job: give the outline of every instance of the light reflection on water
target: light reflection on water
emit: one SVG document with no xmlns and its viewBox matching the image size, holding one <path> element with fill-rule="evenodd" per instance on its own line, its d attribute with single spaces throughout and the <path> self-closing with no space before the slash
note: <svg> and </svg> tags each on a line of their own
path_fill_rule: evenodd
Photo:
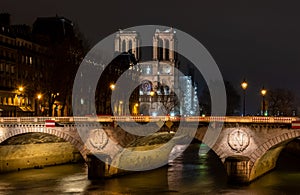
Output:
<svg viewBox="0 0 300 195">
<path fill-rule="evenodd" d="M 91 181 L 87 179 L 87 167 L 83 164 L 76 164 L 47 167 L 43 169 L 24 170 L 24 171 L 2 174 L 0 178 L 0 194 L 91 194 L 173 194 L 254 194 L 295 194 L 299 193 L 300 171 L 299 165 L 300 161 L 299 157 L 284 155 L 280 157 L 277 169 L 257 180 L 248 186 L 233 186 L 227 184 L 225 171 L 219 160 L 211 153 L 205 155 L 198 156 L 199 145 L 194 144 L 182 155 L 173 161 L 169 165 L 156 170 L 140 173 L 127 175 L 122 177 L 103 180 L 95 180 Z"/>
</svg>

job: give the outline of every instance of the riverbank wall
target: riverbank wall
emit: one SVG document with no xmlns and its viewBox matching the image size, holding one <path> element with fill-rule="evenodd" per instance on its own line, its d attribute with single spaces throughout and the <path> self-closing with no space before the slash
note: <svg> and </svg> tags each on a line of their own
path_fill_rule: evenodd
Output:
<svg viewBox="0 0 300 195">
<path fill-rule="evenodd" d="M 78 150 L 75 149 L 70 143 L 66 142 L 60 142 L 56 143 L 44 143 L 34 144 L 12 145 L 0 145 L 0 173 L 8 172 L 13 171 L 19 171 L 23 169 L 38 168 L 42 168 L 46 166 L 56 165 L 68 163 L 73 163 L 78 162 L 83 160 Z"/>
</svg>

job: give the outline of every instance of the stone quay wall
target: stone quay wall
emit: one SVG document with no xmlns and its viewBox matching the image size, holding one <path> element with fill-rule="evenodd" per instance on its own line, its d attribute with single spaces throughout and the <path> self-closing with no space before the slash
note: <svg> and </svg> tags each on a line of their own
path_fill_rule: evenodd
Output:
<svg viewBox="0 0 300 195">
<path fill-rule="evenodd" d="M 0 173 L 14 171 L 18 171 L 23 169 L 38 168 L 43 168 L 44 166 L 48 166 L 68 163 L 75 162 L 82 160 L 82 158 L 80 154 L 70 143 L 66 142 L 60 142 L 56 143 L 42 143 L 36 144 L 14 145 L 0 145 Z"/>
</svg>

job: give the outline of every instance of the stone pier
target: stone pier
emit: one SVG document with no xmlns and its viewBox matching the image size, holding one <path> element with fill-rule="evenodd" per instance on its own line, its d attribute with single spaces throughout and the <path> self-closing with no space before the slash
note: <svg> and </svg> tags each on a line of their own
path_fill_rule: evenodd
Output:
<svg viewBox="0 0 300 195">
<path fill-rule="evenodd" d="M 250 158 L 245 156 L 230 156 L 232 157 L 227 157 L 225 161 L 225 166 L 228 176 L 229 182 L 234 183 L 248 183 L 249 181 L 249 177 L 251 169 L 250 170 L 249 162 Z"/>
</svg>

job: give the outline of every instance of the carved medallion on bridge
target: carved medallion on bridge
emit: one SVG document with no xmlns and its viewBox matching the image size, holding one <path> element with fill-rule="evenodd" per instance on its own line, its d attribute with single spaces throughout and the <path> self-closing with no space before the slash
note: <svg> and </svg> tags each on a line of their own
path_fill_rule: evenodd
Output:
<svg viewBox="0 0 300 195">
<path fill-rule="evenodd" d="M 106 133 L 103 129 L 96 129 L 92 130 L 89 134 L 89 142 L 93 148 L 98 149 L 96 150 L 100 150 L 104 148 L 108 142 L 108 137 Z"/>
<path fill-rule="evenodd" d="M 228 135 L 228 144 L 232 150 L 233 150 L 237 153 L 243 152 L 249 145 L 250 143 L 250 139 L 249 135 L 245 132 L 239 129 L 233 131 L 229 134 Z"/>
</svg>

